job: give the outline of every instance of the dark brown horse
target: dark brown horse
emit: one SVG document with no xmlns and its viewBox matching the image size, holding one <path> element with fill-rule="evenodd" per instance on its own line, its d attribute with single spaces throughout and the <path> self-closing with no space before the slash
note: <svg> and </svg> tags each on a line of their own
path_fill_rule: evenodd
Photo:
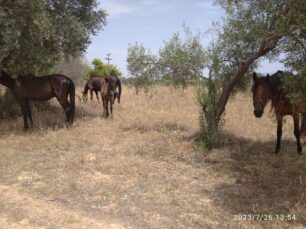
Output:
<svg viewBox="0 0 306 229">
<path fill-rule="evenodd" d="M 305 120 L 302 121 L 301 130 L 300 129 L 299 118 L 300 114 L 304 120 L 306 117 L 305 113 L 306 111 L 304 106 L 306 101 L 306 98 L 304 98 L 293 105 L 287 97 L 286 90 L 282 81 L 282 77 L 284 77 L 284 72 L 278 71 L 272 75 L 268 75 L 265 77 L 260 77 L 258 78 L 256 72 L 253 73 L 253 77 L 254 83 L 252 89 L 253 96 L 254 114 L 259 119 L 262 115 L 265 107 L 268 102 L 271 101 L 272 108 L 276 114 L 277 122 L 277 140 L 275 149 L 275 153 L 278 153 L 281 147 L 282 126 L 283 120 L 283 116 L 288 115 L 292 115 L 294 123 L 294 134 L 296 138 L 297 144 L 297 153 L 301 155 L 302 147 L 300 141 L 300 137 L 301 133 L 305 133 Z"/>
<path fill-rule="evenodd" d="M 90 93 L 90 98 L 92 101 L 93 97 L 93 92 L 95 92 L 97 100 L 99 100 L 98 91 L 100 93 L 103 80 L 100 79 L 104 77 L 103 76 L 93 75 L 92 74 L 86 83 L 83 92 L 83 98 L 86 102 L 87 98 L 88 90 Z M 110 76 L 116 79 L 116 89 L 118 88 L 118 92 L 117 90 L 115 90 L 114 95 L 114 102 L 117 98 L 118 103 L 120 103 L 121 91 L 121 80 L 116 76 Z"/>
<path fill-rule="evenodd" d="M 108 107 L 110 106 L 111 116 L 113 116 L 113 109 L 112 105 L 114 104 L 114 94 L 116 90 L 117 84 L 117 78 L 115 77 L 104 77 L 102 78 L 101 79 L 101 95 L 103 108 L 102 117 L 103 117 L 107 118 L 109 115 L 109 111 Z"/>
<path fill-rule="evenodd" d="M 88 90 L 90 93 L 90 98 L 92 101 L 93 97 L 93 92 L 95 92 L 97 100 L 99 100 L 98 92 L 101 90 L 101 77 L 92 75 L 88 80 L 85 85 L 84 88 L 83 92 L 82 90 L 83 96 L 83 98 L 86 102 L 87 98 Z"/>
<path fill-rule="evenodd" d="M 0 76 L 0 84 L 1 84 L 9 88 L 20 106 L 22 113 L 24 121 L 24 130 L 29 129 L 28 120 L 29 119 L 32 125 L 33 123 L 31 109 L 29 104 L 29 100 L 42 101 L 49 100 L 55 96 L 64 110 L 66 115 L 66 121 L 69 126 L 73 124 L 75 108 L 75 88 L 74 84 L 72 80 L 66 76 L 57 74 L 39 77 L 29 76 L 23 76 L 16 79 L 12 78 L 11 76 L 4 72 L 2 72 Z M 70 97 L 68 102 L 68 96 Z"/>
</svg>

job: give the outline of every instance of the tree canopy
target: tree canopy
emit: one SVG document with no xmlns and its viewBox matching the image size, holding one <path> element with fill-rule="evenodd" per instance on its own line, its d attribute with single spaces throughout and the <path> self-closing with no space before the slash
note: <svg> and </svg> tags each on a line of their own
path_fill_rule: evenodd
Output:
<svg viewBox="0 0 306 229">
<path fill-rule="evenodd" d="M 156 80 L 166 79 L 176 86 L 186 86 L 187 81 L 195 79 L 203 76 L 203 70 L 205 66 L 205 51 L 201 43 L 199 33 L 194 35 L 188 27 L 184 26 L 185 37 L 182 38 L 180 33 L 178 32 L 173 35 L 169 41 L 165 41 L 163 46 L 159 51 L 159 55 L 152 54 L 150 50 L 145 48 L 142 44 L 136 43 L 128 48 L 128 55 L 127 60 L 128 64 L 127 68 L 130 75 L 135 78 L 136 85 L 146 87 Z"/>
<path fill-rule="evenodd" d="M 91 75 L 108 76 L 114 75 L 119 76 L 123 75 L 122 74 L 119 69 L 115 66 L 111 64 L 104 64 L 100 59 L 96 58 L 92 61 L 92 66 L 88 71 L 86 75 L 86 77 L 90 76 Z"/>
<path fill-rule="evenodd" d="M 98 5 L 97 0 L 60 0 L 56 1 L 48 0 L 19 0 L 17 1 L 5 0 L 0 1 L 0 69 L 16 74 L 25 73 L 33 73 L 41 71 L 55 64 L 62 57 L 78 56 L 85 51 L 90 41 L 90 36 L 96 34 L 102 27 L 106 25 L 106 14 L 104 10 L 98 9 Z"/>
<path fill-rule="evenodd" d="M 200 37 L 201 37 L 199 33 L 194 35 L 188 27 L 184 25 L 185 39 L 182 39 L 179 33 L 175 33 L 169 41 L 164 43 L 164 47 L 160 49 L 159 53 L 162 72 L 164 78 L 166 77 L 171 79 L 172 82 L 176 85 L 185 85 L 187 80 L 191 80 L 196 79 L 203 76 L 203 70 L 206 64 L 206 56 L 205 51 L 201 43 Z"/>
<path fill-rule="evenodd" d="M 214 54 L 213 59 L 218 62 L 218 71 L 215 76 L 215 78 L 223 77 L 222 90 L 216 109 L 216 121 L 220 120 L 231 92 L 241 81 L 247 72 L 253 70 L 257 65 L 260 58 L 265 57 L 271 60 L 282 60 L 284 64 L 301 73 L 305 67 L 305 44 L 306 10 L 304 0 L 271 0 L 267 1 L 263 0 L 254 1 L 250 0 L 241 1 L 223 0 L 216 0 L 216 3 L 220 5 L 226 12 L 226 16 L 217 33 L 217 40 L 207 49 L 212 49 Z M 298 60 L 299 65 L 292 63 L 292 60 Z M 284 54 L 285 58 L 281 59 L 280 53 Z"/>
<path fill-rule="evenodd" d="M 145 48 L 143 45 L 136 42 L 134 45 L 130 45 L 128 49 L 127 61 L 128 65 L 127 64 L 127 69 L 130 75 L 133 77 L 134 81 L 134 86 L 136 87 L 136 91 L 138 91 L 138 89 L 142 87 L 147 91 L 149 87 L 153 82 L 159 78 L 159 68 L 158 57 L 152 54 L 150 50 Z"/>
</svg>

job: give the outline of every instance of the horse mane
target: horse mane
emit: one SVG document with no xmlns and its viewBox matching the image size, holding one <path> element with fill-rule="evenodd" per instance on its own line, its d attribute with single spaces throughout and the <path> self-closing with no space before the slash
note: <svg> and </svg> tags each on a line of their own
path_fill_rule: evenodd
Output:
<svg viewBox="0 0 306 229">
<path fill-rule="evenodd" d="M 275 109 L 275 107 L 279 105 L 279 101 L 283 100 L 285 96 L 284 84 L 282 80 L 282 78 L 286 73 L 282 71 L 277 71 L 277 72 L 271 75 L 268 80 L 268 84 L 271 92 L 271 110 Z"/>
<path fill-rule="evenodd" d="M 271 75 L 268 80 L 268 83 L 270 87 L 272 96 L 276 96 L 280 91 L 283 91 L 283 83 L 281 79 L 281 78 L 284 74 L 285 73 L 281 71 L 277 71 L 277 72 Z"/>
<path fill-rule="evenodd" d="M 286 73 L 285 73 L 282 71 L 277 71 L 277 72 L 271 75 L 272 76 L 267 75 L 266 77 L 259 77 L 258 80 L 256 80 L 252 86 L 251 91 L 254 92 L 257 87 L 265 82 L 268 86 L 271 97 L 271 111 L 278 105 L 277 103 L 281 100 L 279 99 L 283 99 L 285 95 L 284 84 L 282 81 L 282 76 L 283 78 Z"/>
</svg>

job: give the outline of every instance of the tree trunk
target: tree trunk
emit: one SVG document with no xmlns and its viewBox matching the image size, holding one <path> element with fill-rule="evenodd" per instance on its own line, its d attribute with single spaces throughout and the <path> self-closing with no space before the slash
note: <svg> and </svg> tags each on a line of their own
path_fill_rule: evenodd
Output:
<svg viewBox="0 0 306 229">
<path fill-rule="evenodd" d="M 224 113 L 226 105 L 228 101 L 230 94 L 233 89 L 242 78 L 244 76 L 248 69 L 256 60 L 265 55 L 276 47 L 277 43 L 281 37 L 279 36 L 268 35 L 261 41 L 258 49 L 257 52 L 250 56 L 245 60 L 241 60 L 240 65 L 238 69 L 229 80 L 225 80 L 223 83 L 221 96 L 220 97 L 218 101 L 215 113 L 216 115 L 216 124 L 218 125 L 223 113 Z"/>
</svg>

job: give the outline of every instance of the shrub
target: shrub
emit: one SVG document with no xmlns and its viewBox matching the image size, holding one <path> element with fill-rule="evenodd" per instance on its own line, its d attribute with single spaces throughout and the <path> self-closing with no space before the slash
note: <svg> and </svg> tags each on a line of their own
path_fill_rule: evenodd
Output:
<svg viewBox="0 0 306 229">
<path fill-rule="evenodd" d="M 218 99 L 218 92 L 216 88 L 215 82 L 209 80 L 205 83 L 201 83 L 199 89 L 197 98 L 201 108 L 200 115 L 201 140 L 206 148 L 210 149 L 218 147 L 220 144 L 220 136 L 222 125 L 217 123 L 216 118 L 216 111 L 215 111 Z"/>
<path fill-rule="evenodd" d="M 9 90 L 5 90 L 4 94 L 0 97 L 0 117 L 3 119 L 9 119 L 18 117 L 21 113 L 19 105 L 15 99 L 12 94 Z"/>
<path fill-rule="evenodd" d="M 3 119 L 13 119 L 19 116 L 21 116 L 21 112 L 20 107 L 19 105 L 10 91 L 11 90 L 5 90 L 4 94 L 0 96 L 0 118 Z M 42 101 L 36 102 L 38 101 L 34 101 L 30 103 L 30 104 L 33 109 L 34 106 L 37 110 L 41 111 L 45 111 L 48 110 L 50 106 L 50 102 L 48 101 Z"/>
</svg>

